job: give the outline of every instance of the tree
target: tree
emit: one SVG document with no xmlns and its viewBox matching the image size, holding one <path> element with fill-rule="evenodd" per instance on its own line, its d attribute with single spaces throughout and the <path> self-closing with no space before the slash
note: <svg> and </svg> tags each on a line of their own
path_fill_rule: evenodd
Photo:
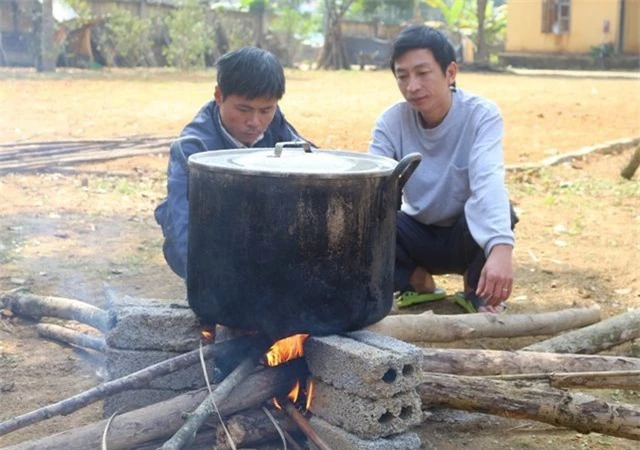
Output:
<svg viewBox="0 0 640 450">
<path fill-rule="evenodd" d="M 325 32 L 324 43 L 318 63 L 318 68 L 338 70 L 343 69 L 349 69 L 349 62 L 347 58 L 343 40 L 342 38 L 341 23 L 346 13 L 354 2 L 354 0 L 324 0 L 325 12 Z"/>
<path fill-rule="evenodd" d="M 290 66 L 299 47 L 299 41 L 308 36 L 312 31 L 320 29 L 320 22 L 314 16 L 309 13 L 304 13 L 300 11 L 301 0 L 280 0 L 275 3 L 278 13 L 276 17 L 271 23 L 271 28 L 281 34 L 283 38 L 283 44 L 286 51 L 286 58 L 280 61 L 286 66 Z"/>
<path fill-rule="evenodd" d="M 41 72 L 51 72 L 55 71 L 56 65 L 56 56 L 54 42 L 54 30 L 53 7 L 53 0 L 43 0 L 42 5 L 42 10 L 40 30 L 40 50 L 38 59 L 37 70 Z"/>
<path fill-rule="evenodd" d="M 318 61 L 318 68 L 338 70 L 343 69 L 349 69 L 349 62 L 346 53 L 342 37 L 341 25 L 344 18 L 347 13 L 352 6 L 357 6 L 358 10 L 370 15 L 378 9 L 384 6 L 394 6 L 398 8 L 410 8 L 413 10 L 414 4 L 413 0 L 324 0 L 325 33 L 324 45 Z"/>
<path fill-rule="evenodd" d="M 428 5 L 439 10 L 449 33 L 458 36 L 463 29 L 471 31 L 471 37 L 476 45 L 476 61 L 485 64 L 489 62 L 488 44 L 495 45 L 501 40 L 506 29 L 506 5 L 494 6 L 494 0 L 475 0 L 475 5 L 472 0 L 425 0 Z"/>
</svg>

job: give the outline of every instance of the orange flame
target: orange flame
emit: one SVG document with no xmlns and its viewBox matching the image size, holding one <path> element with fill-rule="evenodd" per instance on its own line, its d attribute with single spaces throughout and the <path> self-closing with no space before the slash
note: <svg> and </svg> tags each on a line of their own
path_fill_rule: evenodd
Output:
<svg viewBox="0 0 640 450">
<path fill-rule="evenodd" d="M 208 330 L 204 330 L 200 332 L 203 340 L 208 342 L 214 340 L 215 338 L 215 334 L 212 332 Z"/>
<path fill-rule="evenodd" d="M 313 397 L 314 385 L 313 380 L 308 380 L 307 387 L 306 401 L 305 408 L 308 411 L 310 409 L 311 403 Z"/>
<path fill-rule="evenodd" d="M 272 367 L 300 357 L 304 354 L 303 344 L 309 335 L 307 334 L 299 334 L 285 338 L 274 343 L 265 355 L 265 361 L 268 366 Z M 295 385 L 289 393 L 287 397 L 293 402 L 297 401 L 301 390 L 300 381 L 298 380 Z M 282 409 L 280 404 L 274 398 L 274 404 L 277 408 Z"/>
<path fill-rule="evenodd" d="M 297 334 L 278 341 L 273 344 L 267 352 L 265 356 L 266 364 L 271 367 L 276 366 L 283 363 L 302 356 L 304 352 L 303 347 L 304 342 L 308 336 L 308 334 Z"/>
</svg>

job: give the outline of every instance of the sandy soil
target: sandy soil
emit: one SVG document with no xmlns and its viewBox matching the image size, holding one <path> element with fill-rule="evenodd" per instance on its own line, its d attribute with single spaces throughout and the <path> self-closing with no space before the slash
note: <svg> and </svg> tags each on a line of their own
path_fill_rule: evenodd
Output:
<svg viewBox="0 0 640 450">
<path fill-rule="evenodd" d="M 151 212 L 165 194 L 166 153 L 101 162 L 51 167 L 43 171 L 0 174 L 0 292 L 22 287 L 36 294 L 74 298 L 100 306 L 105 304 L 104 284 L 121 294 L 168 299 L 184 298 L 184 285 L 167 267 L 161 255 L 162 236 Z M 510 193 L 522 220 L 517 228 L 517 280 L 509 312 L 534 312 L 600 304 L 603 319 L 640 306 L 640 212 L 638 175 L 629 182 L 618 175 L 633 152 L 629 149 L 608 155 L 597 154 L 534 172 L 509 172 L 507 179 Z M 175 136 L 213 92 L 213 72 L 183 74 L 161 71 L 64 72 L 45 77 L 27 71 L 0 72 L 0 143 L 101 139 L 135 136 Z M 640 81 L 633 79 L 576 78 L 463 73 L 458 78 L 459 87 L 490 97 L 502 109 L 506 126 L 505 158 L 508 163 L 538 162 L 547 157 L 610 141 L 640 135 Z M 301 133 L 321 147 L 365 151 L 375 116 L 400 97 L 389 72 L 324 73 L 289 71 L 287 93 L 280 105 Z M 31 322 L 4 312 L 0 319 L 0 422 L 79 392 L 100 382 L 100 358 L 38 337 Z M 478 415 L 430 422 L 420 430 L 426 448 L 547 449 L 632 449 L 632 442 L 596 434 L 586 435 L 537 423 L 505 421 Z M 99 403 L 68 416 L 55 418 L 0 438 L 1 447 L 91 422 L 102 417 Z M 468 347 L 518 349 L 534 338 L 456 343 Z M 626 391 L 597 391 L 603 398 L 639 404 L 640 394 Z M 640 343 L 613 348 L 612 353 L 640 357 Z M 460 290 L 460 277 L 440 277 L 437 282 L 450 291 Z"/>
</svg>

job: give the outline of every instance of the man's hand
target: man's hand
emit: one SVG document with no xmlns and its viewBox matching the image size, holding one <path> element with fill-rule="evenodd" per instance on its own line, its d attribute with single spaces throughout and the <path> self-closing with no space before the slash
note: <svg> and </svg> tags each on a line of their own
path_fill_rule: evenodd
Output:
<svg viewBox="0 0 640 450">
<path fill-rule="evenodd" d="M 479 297 L 486 300 L 486 311 L 493 312 L 500 303 L 508 299 L 511 294 L 513 285 L 513 267 L 512 258 L 513 246 L 504 244 L 498 244 L 493 247 L 481 272 L 479 282 L 476 293 Z"/>
</svg>

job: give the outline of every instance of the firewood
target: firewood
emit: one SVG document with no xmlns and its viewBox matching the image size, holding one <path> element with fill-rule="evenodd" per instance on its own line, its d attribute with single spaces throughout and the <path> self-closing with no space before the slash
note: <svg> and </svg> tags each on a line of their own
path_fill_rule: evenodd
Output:
<svg viewBox="0 0 640 450">
<path fill-rule="evenodd" d="M 422 370 L 426 372 L 444 373 L 458 375 L 485 375 L 518 374 L 556 372 L 578 372 L 611 371 L 640 370 L 640 358 L 636 358 L 613 356 L 562 354 L 537 352 L 488 350 L 474 349 L 447 349 L 433 348 L 423 350 L 423 359 Z"/>
<path fill-rule="evenodd" d="M 612 371 L 588 372 L 564 373 L 516 374 L 493 376 L 487 378 L 512 381 L 523 380 L 533 381 L 538 380 L 548 382 L 550 386 L 557 388 L 573 388 L 577 387 L 601 389 L 617 389 L 640 390 L 640 370 Z"/>
<path fill-rule="evenodd" d="M 412 315 L 408 314 L 388 316 L 367 328 L 372 331 L 406 341 L 415 342 L 448 342 L 471 338 L 531 336 L 540 335 L 553 335 L 561 331 L 577 328 L 595 323 L 600 320 L 600 311 L 598 307 L 569 309 L 552 312 L 532 314 L 505 314 L 499 315 L 483 313 L 479 314 L 451 315 L 435 315 L 429 311 L 424 313 Z"/>
<path fill-rule="evenodd" d="M 635 150 L 627 165 L 623 168 L 621 172 L 621 176 L 629 181 L 633 177 L 637 169 L 640 165 L 640 145 Z"/>
<path fill-rule="evenodd" d="M 640 308 L 615 316 L 593 325 L 556 336 L 547 340 L 522 348 L 521 350 L 528 351 L 564 353 L 578 353 L 590 354 L 597 353 L 623 343 L 640 337 Z"/>
<path fill-rule="evenodd" d="M 99 351 L 103 352 L 106 348 L 106 342 L 104 338 L 82 333 L 59 325 L 40 323 L 35 325 L 40 336 L 53 339 L 64 343 Z"/>
<path fill-rule="evenodd" d="M 232 440 L 237 447 L 246 447 L 270 441 L 278 438 L 279 435 L 276 427 L 267 414 L 261 409 L 252 409 L 232 416 L 225 420 L 225 425 L 229 433 Z M 296 424 L 287 416 L 278 411 L 271 410 L 272 416 L 277 417 L 277 424 L 283 431 L 292 432 L 296 430 Z M 216 449 L 221 450 L 230 450 L 231 447 L 228 442 L 226 432 L 218 425 L 216 435 Z"/>
<path fill-rule="evenodd" d="M 629 439 L 640 440 L 640 406 L 620 403 L 609 403 L 589 395 L 547 387 L 542 387 L 523 381 L 516 383 L 472 377 L 441 374 L 424 373 L 420 384 L 417 389 L 423 403 L 423 407 L 439 406 L 468 411 L 480 412 L 509 418 L 534 420 L 572 429 L 585 433 L 595 432 Z"/>
<path fill-rule="evenodd" d="M 185 411 L 193 411 L 208 395 L 207 388 L 180 395 L 168 400 L 116 416 L 111 424 L 107 442 L 109 450 L 125 450 L 170 436 L 177 431 L 184 422 L 183 415 Z M 255 407 L 272 398 L 286 395 L 298 379 L 305 377 L 308 373 L 306 365 L 301 358 L 272 368 L 262 369 L 251 375 L 233 391 L 225 401 L 218 405 L 220 414 L 225 417 L 251 407 Z M 105 420 L 36 440 L 21 443 L 2 450 L 85 450 L 91 448 L 99 448 L 102 434 L 106 424 Z"/>
<path fill-rule="evenodd" d="M 93 327 L 103 332 L 107 331 L 109 322 L 108 317 L 108 313 L 102 309 L 81 301 L 59 297 L 45 296 L 38 296 L 33 294 L 17 292 L 7 292 L 0 295 L 0 302 L 14 313 L 18 315 L 30 317 L 38 320 L 45 316 L 77 321 Z"/>
<path fill-rule="evenodd" d="M 192 365 L 199 361 L 199 348 L 192 351 L 158 363 L 121 378 L 107 382 L 59 402 L 49 405 L 0 423 L 0 436 L 27 426 L 62 414 L 66 415 L 95 402 L 120 392 L 145 386 L 152 380 Z M 260 348 L 264 345 L 262 336 L 246 336 L 243 337 L 207 346 L 203 348 L 205 359 L 213 359 L 224 360 L 231 354 L 242 353 L 255 346 Z"/>
<path fill-rule="evenodd" d="M 251 374 L 255 369 L 259 359 L 269 347 L 265 346 L 264 348 L 256 349 L 249 352 L 245 359 L 234 371 L 221 382 L 217 387 L 192 413 L 188 414 L 186 421 L 180 428 L 161 448 L 164 450 L 179 450 L 190 445 L 203 423 L 218 410 L 220 403 L 228 397 L 231 392 Z"/>
</svg>

